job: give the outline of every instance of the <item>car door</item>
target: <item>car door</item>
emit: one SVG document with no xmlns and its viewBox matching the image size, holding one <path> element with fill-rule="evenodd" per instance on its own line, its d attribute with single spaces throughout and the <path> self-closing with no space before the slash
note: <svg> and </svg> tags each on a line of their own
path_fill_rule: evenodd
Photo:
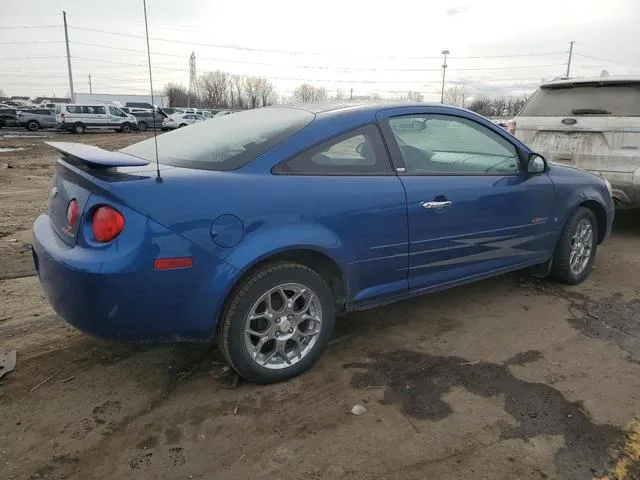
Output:
<svg viewBox="0 0 640 480">
<path fill-rule="evenodd" d="M 443 107 L 417 108 L 391 109 L 382 112 L 379 117 L 395 165 L 406 191 L 409 223 L 409 254 L 408 276 L 410 288 L 416 290 L 436 288 L 543 262 L 549 258 L 553 249 L 553 233 L 557 227 L 553 214 L 553 185 L 547 174 L 529 174 L 525 172 L 522 147 L 511 139 L 510 135 L 489 122 L 474 115 Z"/>
<path fill-rule="evenodd" d="M 282 221 L 290 221 L 286 212 L 293 208 L 289 204 L 295 197 L 295 211 L 301 212 L 297 223 L 312 222 L 314 230 L 319 226 L 336 239 L 336 250 L 341 256 L 340 261 L 349 280 L 349 299 L 352 304 L 361 304 L 398 294 L 407 292 L 407 242 L 408 238 L 405 191 L 400 180 L 394 173 L 378 128 L 375 124 L 369 124 L 333 138 L 273 167 L 275 191 L 287 192 L 285 196 L 277 195 L 269 201 L 277 202 L 280 197 L 287 204 L 282 207 Z"/>
</svg>

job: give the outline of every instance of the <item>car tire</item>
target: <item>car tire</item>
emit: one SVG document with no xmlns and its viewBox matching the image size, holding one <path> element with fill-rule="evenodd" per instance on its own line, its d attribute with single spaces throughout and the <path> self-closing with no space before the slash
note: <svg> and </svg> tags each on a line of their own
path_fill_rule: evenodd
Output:
<svg viewBox="0 0 640 480">
<path fill-rule="evenodd" d="M 77 123 L 73 125 L 73 132 L 77 134 L 82 134 L 85 132 L 86 128 L 84 124 L 80 123 Z"/>
<path fill-rule="evenodd" d="M 27 121 L 26 128 L 28 131 L 32 131 L 34 132 L 39 130 L 40 128 L 40 124 L 36 120 L 32 120 L 28 122 Z"/>
<path fill-rule="evenodd" d="M 138 130 L 141 131 L 145 131 L 147 130 L 147 126 L 146 122 L 142 121 L 143 122 L 138 122 Z"/>
<path fill-rule="evenodd" d="M 185 127 L 188 125 L 184 123 L 181 124 L 177 127 L 180 128 Z"/>
<path fill-rule="evenodd" d="M 566 223 L 556 246 L 550 274 L 550 278 L 556 281 L 567 284 L 574 285 L 581 283 L 591 272 L 596 255 L 598 227 L 597 219 L 592 211 L 584 207 L 578 207 L 570 216 Z"/>
<path fill-rule="evenodd" d="M 130 133 L 131 131 L 131 126 L 129 123 L 125 122 L 126 123 L 123 123 L 120 129 L 121 132 L 126 133 Z"/>
<path fill-rule="evenodd" d="M 309 369 L 321 356 L 329 341 L 335 320 L 335 300 L 331 290 L 324 279 L 312 269 L 296 263 L 283 262 L 265 266 L 248 277 L 232 294 L 220 319 L 217 339 L 219 348 L 228 362 L 240 376 L 249 381 L 264 384 L 282 381 L 296 376 Z M 299 292 L 300 296 L 293 302 L 286 302 L 281 292 L 291 301 Z M 268 309 L 266 297 L 274 308 Z M 310 319 L 320 316 L 320 323 Z M 263 304 L 265 311 L 258 314 Z M 309 319 L 301 320 L 305 314 Z M 250 314 L 256 320 L 249 320 Z"/>
</svg>

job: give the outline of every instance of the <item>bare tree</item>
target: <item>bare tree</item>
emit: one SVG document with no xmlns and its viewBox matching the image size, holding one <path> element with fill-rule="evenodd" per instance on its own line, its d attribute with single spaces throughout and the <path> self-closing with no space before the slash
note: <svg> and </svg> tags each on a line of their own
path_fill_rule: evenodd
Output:
<svg viewBox="0 0 640 480">
<path fill-rule="evenodd" d="M 294 90 L 293 95 L 294 101 L 305 103 L 323 101 L 327 99 L 327 93 L 325 87 L 316 87 L 312 85 L 308 84 L 301 84 Z"/>
<path fill-rule="evenodd" d="M 230 90 L 232 90 L 234 98 L 234 104 L 230 107 L 242 109 L 246 107 L 245 83 L 242 77 L 238 75 L 233 75 L 231 78 Z"/>
<path fill-rule="evenodd" d="M 422 102 L 424 97 L 423 96 L 420 92 L 415 92 L 410 90 L 407 94 L 407 100 L 410 102 Z"/>
<path fill-rule="evenodd" d="M 466 90 L 464 86 L 451 86 L 445 90 L 444 97 L 444 103 L 451 105 L 454 105 L 464 107 L 465 100 L 467 95 Z"/>
<path fill-rule="evenodd" d="M 199 86 L 203 104 L 204 106 L 213 108 L 226 107 L 228 102 L 227 95 L 229 84 L 229 74 L 221 71 L 214 71 L 201 75 L 199 81 Z"/>
<path fill-rule="evenodd" d="M 481 95 L 474 98 L 469 105 L 469 109 L 481 115 L 488 116 L 493 115 L 493 108 L 492 101 L 491 97 L 485 95 Z"/>
<path fill-rule="evenodd" d="M 262 106 L 273 105 L 276 101 L 275 89 L 272 83 L 267 80 L 266 78 L 262 78 L 260 93 L 262 102 Z"/>
<path fill-rule="evenodd" d="M 184 106 L 187 104 L 188 96 L 188 91 L 183 85 L 179 85 L 171 83 L 166 85 L 164 90 L 166 95 L 169 97 L 169 107 Z"/>
<path fill-rule="evenodd" d="M 340 88 L 338 88 L 336 89 L 335 100 L 343 100 L 345 97 L 344 91 Z"/>
</svg>

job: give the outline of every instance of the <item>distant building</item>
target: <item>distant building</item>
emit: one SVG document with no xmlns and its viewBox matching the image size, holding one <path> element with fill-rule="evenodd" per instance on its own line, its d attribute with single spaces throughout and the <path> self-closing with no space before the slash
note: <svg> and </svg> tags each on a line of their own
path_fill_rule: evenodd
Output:
<svg viewBox="0 0 640 480">
<path fill-rule="evenodd" d="M 37 97 L 32 100 L 34 104 L 38 105 L 44 102 L 51 103 L 71 103 L 71 100 L 69 98 L 47 97 Z"/>
<path fill-rule="evenodd" d="M 101 102 L 112 102 L 124 106 L 129 102 L 144 103 L 155 103 L 155 105 L 161 108 L 168 107 L 169 105 L 169 97 L 165 95 L 154 95 L 153 102 L 150 95 L 139 95 L 133 94 L 129 95 L 123 94 L 108 94 L 86 93 L 75 93 L 75 102 L 78 103 Z"/>
</svg>

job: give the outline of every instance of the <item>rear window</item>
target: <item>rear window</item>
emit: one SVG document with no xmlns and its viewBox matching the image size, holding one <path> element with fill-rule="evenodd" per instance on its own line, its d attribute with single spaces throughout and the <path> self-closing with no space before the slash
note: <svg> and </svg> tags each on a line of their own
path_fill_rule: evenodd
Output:
<svg viewBox="0 0 640 480">
<path fill-rule="evenodd" d="M 580 115 L 613 116 L 640 116 L 640 84 L 632 85 L 596 85 L 574 86 L 559 88 L 546 88 L 538 89 L 520 113 L 519 116 L 537 116 L 564 117 Z"/>
<path fill-rule="evenodd" d="M 206 170 L 231 170 L 242 166 L 277 145 L 309 124 L 316 117 L 308 111 L 293 108 L 279 107 L 270 107 L 245 111 L 196 123 L 191 126 L 175 130 L 157 137 L 159 162 L 167 165 Z M 124 153 L 139 157 L 151 162 L 155 162 L 155 139 L 151 138 L 120 150 Z"/>
</svg>

